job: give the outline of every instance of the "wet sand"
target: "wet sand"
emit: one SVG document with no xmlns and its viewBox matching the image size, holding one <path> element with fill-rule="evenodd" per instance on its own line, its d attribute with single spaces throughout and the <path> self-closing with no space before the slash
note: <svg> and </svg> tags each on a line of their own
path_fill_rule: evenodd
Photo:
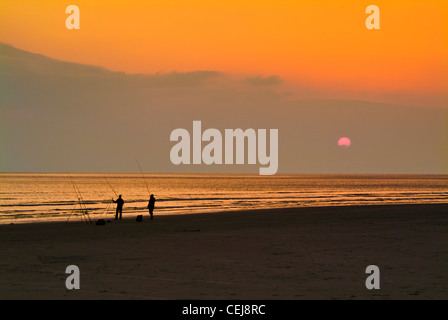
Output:
<svg viewBox="0 0 448 320">
<path fill-rule="evenodd" d="M 82 223 L 74 218 L 68 223 L 44 223 L 0 225 L 0 299 L 223 299 L 281 299 L 285 300 L 308 299 L 448 299 L 448 205 L 391 205 L 384 206 L 301 208 L 163 216 L 157 216 L 151 221 L 148 214 L 144 215 L 143 222 L 127 219 L 110 222 L 103 226 Z M 80 290 L 67 290 L 65 285 L 67 265 L 77 265 L 80 269 Z M 380 290 L 368 290 L 365 285 L 366 269 L 370 265 L 377 265 L 380 270 Z"/>
</svg>

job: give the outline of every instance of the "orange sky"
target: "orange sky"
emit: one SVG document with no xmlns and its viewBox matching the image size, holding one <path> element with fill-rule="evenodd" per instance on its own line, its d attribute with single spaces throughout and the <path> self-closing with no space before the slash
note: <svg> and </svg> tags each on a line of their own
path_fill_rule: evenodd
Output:
<svg viewBox="0 0 448 320">
<path fill-rule="evenodd" d="M 347 0 L 343 1 L 321 0 L 294 1 L 280 0 L 172 1 L 168 0 L 154 1 L 132 0 L 71 1 L 2 0 L 0 4 L 0 40 L 21 49 L 43 54 L 58 59 L 102 66 L 111 69 L 134 73 L 148 73 L 178 71 L 213 70 L 248 75 L 277 75 L 288 81 L 332 90 L 384 92 L 398 91 L 428 93 L 447 93 L 448 84 L 448 0 L 395 0 L 379 1 Z M 81 15 L 81 30 L 67 30 L 65 26 L 65 7 L 71 4 L 79 5 Z M 365 26 L 366 6 L 376 4 L 381 9 L 381 30 L 368 30 Z"/>
</svg>

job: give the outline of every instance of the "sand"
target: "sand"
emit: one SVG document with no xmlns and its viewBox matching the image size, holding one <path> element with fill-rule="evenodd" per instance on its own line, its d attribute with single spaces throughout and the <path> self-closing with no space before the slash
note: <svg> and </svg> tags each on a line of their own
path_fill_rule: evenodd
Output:
<svg viewBox="0 0 448 320">
<path fill-rule="evenodd" d="M 448 299 L 448 205 L 391 205 L 384 206 L 300 208 L 169 216 L 157 216 L 151 221 L 146 213 L 142 223 L 131 219 L 110 222 L 103 226 L 82 223 L 74 218 L 68 223 L 45 223 L 0 225 L 0 299 L 155 299 L 159 300 L 202 299 L 233 300 L 238 299 L 272 300 L 325 299 Z M 80 290 L 68 290 L 64 284 L 68 275 L 64 271 L 69 264 L 80 268 Z M 368 265 L 378 265 L 380 272 L 380 289 L 368 290 L 364 284 L 368 276 L 365 272 Z"/>
</svg>

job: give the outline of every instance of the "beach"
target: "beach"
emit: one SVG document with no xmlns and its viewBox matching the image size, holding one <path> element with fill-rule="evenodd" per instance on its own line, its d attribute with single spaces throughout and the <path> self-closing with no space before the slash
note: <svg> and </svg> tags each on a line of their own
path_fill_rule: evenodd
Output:
<svg viewBox="0 0 448 320">
<path fill-rule="evenodd" d="M 67 223 L 31 223 L 0 225 L 0 299 L 105 299 L 153 299 L 157 300 L 210 299 L 298 300 L 305 299 L 448 299 L 448 204 L 420 205 L 409 205 L 316 207 L 158 216 L 156 209 L 153 221 L 146 212 L 142 222 L 136 222 L 135 218 L 118 221 L 112 220 L 104 225 L 82 223 L 78 216 Z M 65 272 L 68 265 L 77 265 L 80 271 L 80 289 L 68 290 L 65 283 L 68 276 Z M 365 269 L 370 265 L 377 265 L 380 271 L 380 289 L 367 290 L 365 282 L 368 275 Z"/>
</svg>

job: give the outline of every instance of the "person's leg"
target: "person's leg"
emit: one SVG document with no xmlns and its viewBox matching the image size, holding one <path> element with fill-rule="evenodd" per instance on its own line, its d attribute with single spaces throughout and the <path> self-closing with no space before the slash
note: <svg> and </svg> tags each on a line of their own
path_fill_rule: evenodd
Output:
<svg viewBox="0 0 448 320">
<path fill-rule="evenodd" d="M 119 210 L 117 207 L 116 211 L 115 220 L 118 220 L 118 216 Z"/>
</svg>

